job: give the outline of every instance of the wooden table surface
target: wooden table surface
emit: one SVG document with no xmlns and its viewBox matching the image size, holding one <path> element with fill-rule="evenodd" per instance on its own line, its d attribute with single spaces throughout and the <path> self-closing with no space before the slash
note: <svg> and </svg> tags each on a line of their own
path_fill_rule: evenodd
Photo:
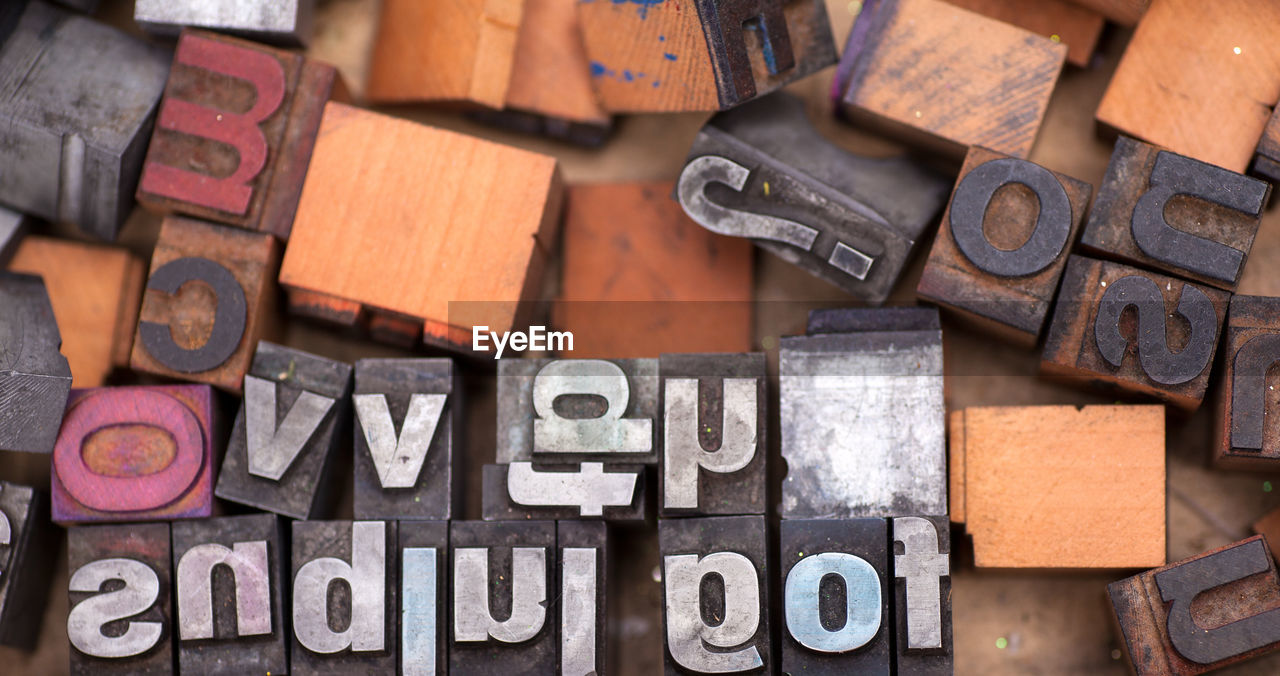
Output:
<svg viewBox="0 0 1280 676">
<path fill-rule="evenodd" d="M 1132 573 L 1002 573 L 973 571 L 971 553 L 961 533 L 953 531 L 953 565 L 955 664 L 957 674 L 1123 674 L 1125 669 L 1110 628 L 1104 585 Z M 1191 417 L 1168 417 L 1168 559 L 1178 560 L 1245 537 L 1253 519 L 1280 505 L 1280 476 L 1220 472 L 1207 468 L 1212 439 L 1212 407 L 1207 405 Z M 458 115 L 411 106 L 381 107 L 383 112 L 558 156 L 567 182 L 675 179 L 704 114 L 648 115 L 622 118 L 612 139 L 601 149 L 589 150 L 495 130 L 466 121 Z M 1039 352 L 1017 350 L 944 323 L 947 406 L 1111 403 L 1111 398 L 1050 384 L 1036 377 Z M 1129 34 L 1109 26 L 1090 69 L 1067 67 L 1054 94 L 1032 161 L 1099 186 L 1110 154 L 1110 143 L 1095 137 L 1093 114 Z M 660 673 L 662 651 L 656 529 L 629 531 L 612 543 L 619 616 L 612 618 L 613 645 L 625 656 L 613 673 L 625 676 Z M 777 336 L 801 333 L 808 308 L 845 298 L 842 292 L 761 251 L 756 256 L 756 346 L 769 352 L 771 372 L 776 379 Z M 378 0 L 321 0 L 317 37 L 308 53 L 337 65 L 359 97 L 377 16 Z M 495 436 L 495 379 L 490 365 L 467 364 L 467 519 L 480 517 L 479 466 L 492 461 Z M 60 674 L 68 669 L 66 562 L 61 554 L 45 612 L 39 648 L 31 655 L 0 647 L 0 672 L 11 674 Z M 805 99 L 813 121 L 838 144 L 864 154 L 893 154 L 897 146 L 840 125 L 829 117 L 827 95 L 834 68 L 790 87 Z M 283 322 L 284 343 L 341 360 L 411 354 L 288 319 Z M 1242 293 L 1280 296 L 1280 209 L 1267 211 L 1238 291 Z M 0 479 L 47 486 L 49 457 L 0 452 Z M 119 241 L 147 258 L 158 234 L 158 219 L 139 210 L 130 219 Z M 838 44 L 842 45 L 859 2 L 827 0 Z M 132 0 L 105 0 L 99 17 L 132 32 Z M 1222 670 L 1222 674 L 1274 674 L 1280 672 L 1280 654 Z M 923 260 L 919 256 L 895 290 L 892 301 L 911 303 Z M 344 496 L 332 509 L 331 518 L 351 518 L 350 482 Z M 62 225 L 48 230 L 71 238 L 79 235 Z M 223 398 L 223 411 L 232 415 L 239 402 Z M 772 402 L 770 426 L 777 430 L 777 406 Z M 776 467 L 777 437 L 773 435 L 769 449 Z M 117 382 L 146 382 L 125 372 Z M 781 478 L 775 471 L 771 480 L 775 497 Z"/>
</svg>

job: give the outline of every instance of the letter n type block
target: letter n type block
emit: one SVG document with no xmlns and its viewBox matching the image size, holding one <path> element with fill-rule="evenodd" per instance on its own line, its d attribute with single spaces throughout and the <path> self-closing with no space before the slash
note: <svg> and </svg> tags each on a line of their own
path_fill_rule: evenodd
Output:
<svg viewBox="0 0 1280 676">
<path fill-rule="evenodd" d="M 890 518 L 893 574 L 895 673 L 948 676 L 954 673 L 950 556 L 950 523 L 946 516 L 909 516 Z"/>
<path fill-rule="evenodd" d="M 448 520 L 459 513 L 462 457 L 454 451 L 462 446 L 456 436 L 462 432 L 462 400 L 459 375 L 450 359 L 363 359 L 355 364 L 354 415 L 354 515 L 360 519 Z"/>
<path fill-rule="evenodd" d="M 70 672 L 71 676 L 128 675 L 144 674 L 157 676 L 176 673 L 173 646 L 170 525 L 166 523 L 75 527 L 68 530 L 68 558 L 70 610 L 67 620 L 67 630 L 70 641 Z"/>
<path fill-rule="evenodd" d="M 315 518 L 331 487 L 329 477 L 339 439 L 349 434 L 351 365 L 263 341 L 259 343 L 252 367 L 245 377 L 245 397 L 235 420 L 214 493 L 222 499 L 298 519 Z"/>
<path fill-rule="evenodd" d="M 1280 578 L 1263 536 L 1253 537 L 1110 584 L 1107 589 L 1117 631 L 1132 671 L 1139 676 L 1191 676 L 1211 671 L 1280 649 Z"/>
<path fill-rule="evenodd" d="M 1117 140 L 1108 168 L 1089 216 L 1081 242 L 1086 252 L 1177 276 L 1234 292 L 1254 241 L 1271 188 L 1268 183 L 1122 136 Z"/>
<path fill-rule="evenodd" d="M 206 383 L 239 395 L 243 378 L 266 321 L 271 317 L 275 294 L 274 280 L 278 263 L 277 245 L 273 237 L 190 219 L 166 216 L 152 258 L 130 365 L 137 371 L 178 379 Z"/>
<path fill-rule="evenodd" d="M 662 560 L 664 651 L 664 673 L 668 675 L 720 673 L 768 673 L 772 665 L 769 620 L 769 579 L 766 525 L 764 516 L 735 516 L 659 520 L 659 543 Z M 708 624 L 708 618 L 721 618 L 718 624 Z"/>
<path fill-rule="evenodd" d="M 398 525 L 399 555 L 401 673 L 407 676 L 436 676 L 448 673 L 447 643 L 448 621 L 448 581 L 450 573 L 448 563 L 449 523 L 442 521 L 400 521 Z"/>
<path fill-rule="evenodd" d="M 49 520 L 48 494 L 31 487 L 0 481 L 0 644 L 28 651 L 34 651 L 42 622 L 34 621 L 44 612 L 51 577 L 55 568 L 53 558 L 58 553 L 60 536 Z"/>
<path fill-rule="evenodd" d="M 1213 456 L 1215 466 L 1226 469 L 1262 471 L 1273 471 L 1280 466 L 1280 421 L 1275 417 L 1280 408 L 1280 393 L 1274 388 L 1279 382 L 1272 367 L 1280 360 L 1280 298 L 1236 295 L 1231 298 L 1223 346 L 1223 367 L 1217 411 L 1218 437 Z"/>
<path fill-rule="evenodd" d="M 292 617 L 293 637 L 290 648 L 292 673 L 300 675 L 332 675 L 356 673 L 394 673 L 397 662 L 397 568 L 396 564 L 397 526 L 396 521 L 294 521 L 292 525 Z"/>
<path fill-rule="evenodd" d="M 172 526 L 179 668 L 182 673 L 219 674 L 241 674 L 253 672 L 287 673 L 287 634 L 283 604 L 282 573 L 285 557 L 280 519 L 275 514 L 258 514 L 176 522 Z"/>
<path fill-rule="evenodd" d="M 451 673 L 473 673 L 483 670 L 500 674 L 555 674 L 557 661 L 556 622 L 559 593 L 556 578 L 556 523 L 551 521 L 490 522 L 455 521 L 450 524 L 451 576 L 452 585 L 449 660 Z"/>
<path fill-rule="evenodd" d="M 846 519 L 784 520 L 780 526 L 780 562 L 784 592 L 782 617 L 784 621 L 781 655 L 783 673 L 826 675 L 849 674 L 890 675 L 892 659 L 889 582 L 890 574 L 886 518 Z"/>
<path fill-rule="evenodd" d="M 212 513 L 214 447 L 220 443 L 213 389 L 206 385 L 174 385 L 166 386 L 112 387 L 73 391 L 54 452 L 51 482 L 53 520 L 60 524 L 169 520 L 207 517 Z"/>
<path fill-rule="evenodd" d="M 608 593 L 608 528 L 605 523 L 564 520 L 556 523 L 559 552 L 559 674 L 585 676 L 591 674 L 599 676 L 606 674 L 609 661 L 607 640 L 609 612 Z"/>
<path fill-rule="evenodd" d="M 67 359 L 60 353 L 61 337 L 45 285 L 41 277 L 0 272 L 0 315 L 5 319 L 0 325 L 0 411 L 0 450 L 48 453 L 54 447 L 72 383 L 72 376 Z"/>
<path fill-rule="evenodd" d="M 660 516 L 761 514 L 765 513 L 767 428 L 766 421 L 767 381 L 765 357 L 763 353 L 742 354 L 665 354 L 660 357 L 661 407 L 663 414 L 663 453 L 660 464 Z"/>
<path fill-rule="evenodd" d="M 161 212 L 178 212 L 247 229 L 261 231 L 288 239 L 325 103 L 333 96 L 345 101 L 345 89 L 333 67 L 289 52 L 208 32 L 187 30 L 180 36 L 138 188 L 137 199 L 147 207 Z"/>
<path fill-rule="evenodd" d="M 1035 347 L 1046 320 L 1073 242 L 1084 219 L 1092 189 L 1091 185 L 1030 162 L 976 146 L 970 147 L 917 289 L 918 297 L 952 311 L 965 320 L 1004 339 L 1026 347 Z"/>
<path fill-rule="evenodd" d="M 1106 384 L 1127 392 L 1164 401 L 1187 411 L 1196 410 L 1204 398 L 1219 335 L 1227 310 L 1229 292 L 1124 265 L 1073 255 L 1069 258 L 1042 356 L 1041 372 L 1075 381 Z"/>
</svg>

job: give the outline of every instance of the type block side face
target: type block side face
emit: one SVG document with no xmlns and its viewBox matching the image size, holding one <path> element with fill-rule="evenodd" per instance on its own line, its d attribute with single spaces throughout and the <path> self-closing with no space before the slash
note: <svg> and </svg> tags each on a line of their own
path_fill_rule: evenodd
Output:
<svg viewBox="0 0 1280 676">
<path fill-rule="evenodd" d="M 44 453 L 51 452 L 56 441 L 72 382 L 72 376 L 67 360 L 60 352 L 61 338 L 45 284 L 38 276 L 0 272 L 0 308 L 6 319 L 0 330 L 0 399 L 6 403 L 0 415 L 0 449 Z"/>
<path fill-rule="evenodd" d="M 1223 371 L 1219 386 L 1217 406 L 1217 443 L 1213 455 L 1214 463 L 1221 468 L 1265 471 L 1280 462 L 1280 419 L 1274 415 L 1280 405 L 1280 396 L 1275 389 L 1277 374 L 1273 366 L 1280 358 L 1280 303 L 1275 298 L 1237 295 L 1232 297 L 1223 340 Z"/>
</svg>

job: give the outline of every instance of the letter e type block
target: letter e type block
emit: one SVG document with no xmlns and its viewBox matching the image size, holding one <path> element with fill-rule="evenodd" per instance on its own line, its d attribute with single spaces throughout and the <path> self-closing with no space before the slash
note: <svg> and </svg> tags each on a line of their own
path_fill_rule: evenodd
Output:
<svg viewBox="0 0 1280 676">
<path fill-rule="evenodd" d="M 49 521 L 48 495 L 37 489 L 0 480 L 0 644 L 30 651 L 35 649 L 42 622 L 32 621 L 44 612 L 51 577 L 55 569 L 53 558 L 58 552 L 60 535 Z"/>
<path fill-rule="evenodd" d="M 0 272 L 0 312 L 5 319 L 0 325 L 0 400 L 5 402 L 0 412 L 0 450 L 47 453 L 54 448 L 72 383 L 72 376 L 67 359 L 60 353 L 61 337 L 45 285 L 41 278 L 29 275 Z"/>
<path fill-rule="evenodd" d="M 1213 455 L 1214 466 L 1226 469 L 1262 471 L 1274 471 L 1280 464 L 1280 421 L 1275 417 L 1280 408 L 1280 394 L 1274 387 L 1280 383 L 1272 367 L 1280 360 L 1280 298 L 1236 295 L 1231 298 L 1223 346 L 1223 367 L 1217 409 L 1218 438 Z"/>
</svg>

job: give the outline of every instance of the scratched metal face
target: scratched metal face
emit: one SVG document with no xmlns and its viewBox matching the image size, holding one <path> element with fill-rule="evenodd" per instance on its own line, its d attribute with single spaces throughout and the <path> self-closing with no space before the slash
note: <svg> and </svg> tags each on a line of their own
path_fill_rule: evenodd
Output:
<svg viewBox="0 0 1280 676">
<path fill-rule="evenodd" d="M 0 324 L 0 450 L 50 453 L 54 446 L 70 391 L 72 378 L 67 359 L 60 353 L 61 337 L 43 280 L 35 276 L 4 273 L 0 275 L 0 314 L 4 319 Z"/>
<path fill-rule="evenodd" d="M 307 44 L 314 31 L 315 0 L 222 0 L 215 2 L 205 0 L 135 0 L 134 20 L 145 30 L 158 35 L 174 36 L 184 27 L 197 27 L 250 36 L 260 40 L 294 46 Z"/>
<path fill-rule="evenodd" d="M 783 338 L 780 356 L 781 451 L 789 469 L 782 486 L 782 518 L 842 518 L 924 513 L 946 513 L 946 474 L 941 333 L 937 331 L 885 332 Z"/>
</svg>

